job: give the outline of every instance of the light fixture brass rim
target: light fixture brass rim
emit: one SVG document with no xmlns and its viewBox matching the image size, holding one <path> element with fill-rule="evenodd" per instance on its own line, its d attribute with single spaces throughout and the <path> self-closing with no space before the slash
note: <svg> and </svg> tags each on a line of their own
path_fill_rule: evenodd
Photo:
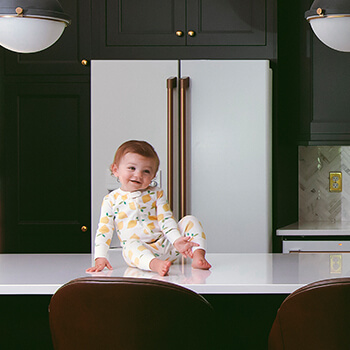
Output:
<svg viewBox="0 0 350 350">
<path fill-rule="evenodd" d="M 314 19 L 332 18 L 339 18 L 350 17 L 350 14 L 346 15 L 314 15 L 307 18 L 307 22 L 308 20 L 309 22 Z"/>
<path fill-rule="evenodd" d="M 63 22 L 67 26 L 71 24 L 71 21 L 62 19 L 55 18 L 49 17 L 37 16 L 23 15 L 19 14 L 21 15 L 0 15 L 0 18 L 21 18 L 38 19 L 52 21 L 59 22 Z"/>
</svg>

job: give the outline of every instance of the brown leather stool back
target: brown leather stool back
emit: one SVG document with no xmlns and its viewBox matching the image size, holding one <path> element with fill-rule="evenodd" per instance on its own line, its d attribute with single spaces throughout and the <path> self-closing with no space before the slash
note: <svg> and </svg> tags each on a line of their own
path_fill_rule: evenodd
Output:
<svg viewBox="0 0 350 350">
<path fill-rule="evenodd" d="M 283 349 L 288 350 L 292 350 L 315 349 L 319 350 L 326 349 L 350 349 L 350 278 L 338 278 L 332 279 L 324 280 L 309 284 L 297 290 L 285 299 L 278 312 L 269 335 L 269 350 Z"/>
<path fill-rule="evenodd" d="M 212 309 L 210 305 L 204 298 L 192 291 L 174 284 L 156 280 L 139 278 L 87 277 L 70 281 L 59 289 L 52 297 L 49 309 L 50 324 L 53 344 L 56 350 L 120 349 L 124 350 L 133 349 L 196 349 L 209 348 L 210 328 Z"/>
</svg>

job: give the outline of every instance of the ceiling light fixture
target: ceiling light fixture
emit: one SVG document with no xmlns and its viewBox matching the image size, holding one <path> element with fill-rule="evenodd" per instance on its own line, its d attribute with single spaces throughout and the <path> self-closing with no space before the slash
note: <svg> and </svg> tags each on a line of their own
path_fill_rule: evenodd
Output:
<svg viewBox="0 0 350 350">
<path fill-rule="evenodd" d="M 312 4 L 310 10 L 305 12 L 305 17 L 310 24 L 315 34 L 323 43 L 331 48 L 339 51 L 350 52 L 350 0 L 315 0 Z"/>
<path fill-rule="evenodd" d="M 34 53 L 46 49 L 58 40 L 67 26 L 71 23 L 70 17 L 64 13 L 60 3 L 56 0 L 0 0 L 0 45 L 12 51 L 20 53 Z"/>
</svg>

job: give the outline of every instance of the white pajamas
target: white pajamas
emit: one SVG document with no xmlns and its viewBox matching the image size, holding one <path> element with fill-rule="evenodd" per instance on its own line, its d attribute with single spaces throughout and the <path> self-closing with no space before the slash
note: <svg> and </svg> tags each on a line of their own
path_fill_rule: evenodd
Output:
<svg viewBox="0 0 350 350">
<path fill-rule="evenodd" d="M 150 261 L 156 257 L 162 260 L 167 260 L 174 262 L 182 255 L 174 249 L 173 242 L 183 235 L 190 236 L 192 241 L 200 245 L 192 249 L 206 249 L 206 239 L 202 228 L 198 220 L 192 216 L 186 216 L 177 224 L 175 220 L 162 190 L 158 186 L 144 191 L 128 192 L 118 189 L 105 196 L 102 204 L 100 220 L 97 231 L 95 241 L 95 259 L 99 257 L 106 257 L 108 252 L 114 230 L 115 228 L 123 249 L 123 256 L 126 262 L 130 266 L 137 267 L 144 270 L 150 270 L 149 265 Z"/>
</svg>

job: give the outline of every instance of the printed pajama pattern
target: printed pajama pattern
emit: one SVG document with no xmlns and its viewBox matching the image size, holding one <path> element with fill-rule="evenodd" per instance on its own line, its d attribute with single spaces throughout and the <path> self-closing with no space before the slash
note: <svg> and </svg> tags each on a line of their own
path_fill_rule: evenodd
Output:
<svg viewBox="0 0 350 350">
<path fill-rule="evenodd" d="M 129 266 L 136 267 L 145 270 L 149 270 L 149 262 L 156 257 L 164 260 L 168 260 L 173 263 L 177 261 L 181 255 L 173 246 L 174 241 L 183 235 L 191 237 L 191 241 L 198 243 L 200 246 L 193 249 L 206 249 L 206 239 L 201 225 L 197 219 L 193 216 L 186 216 L 177 224 L 170 209 L 163 192 L 160 188 L 155 188 L 147 191 L 126 192 L 120 189 L 115 190 L 105 197 L 102 204 L 100 220 L 95 241 L 95 259 L 99 257 L 106 257 L 108 252 L 114 230 L 115 229 L 122 246 L 124 259 Z"/>
</svg>

